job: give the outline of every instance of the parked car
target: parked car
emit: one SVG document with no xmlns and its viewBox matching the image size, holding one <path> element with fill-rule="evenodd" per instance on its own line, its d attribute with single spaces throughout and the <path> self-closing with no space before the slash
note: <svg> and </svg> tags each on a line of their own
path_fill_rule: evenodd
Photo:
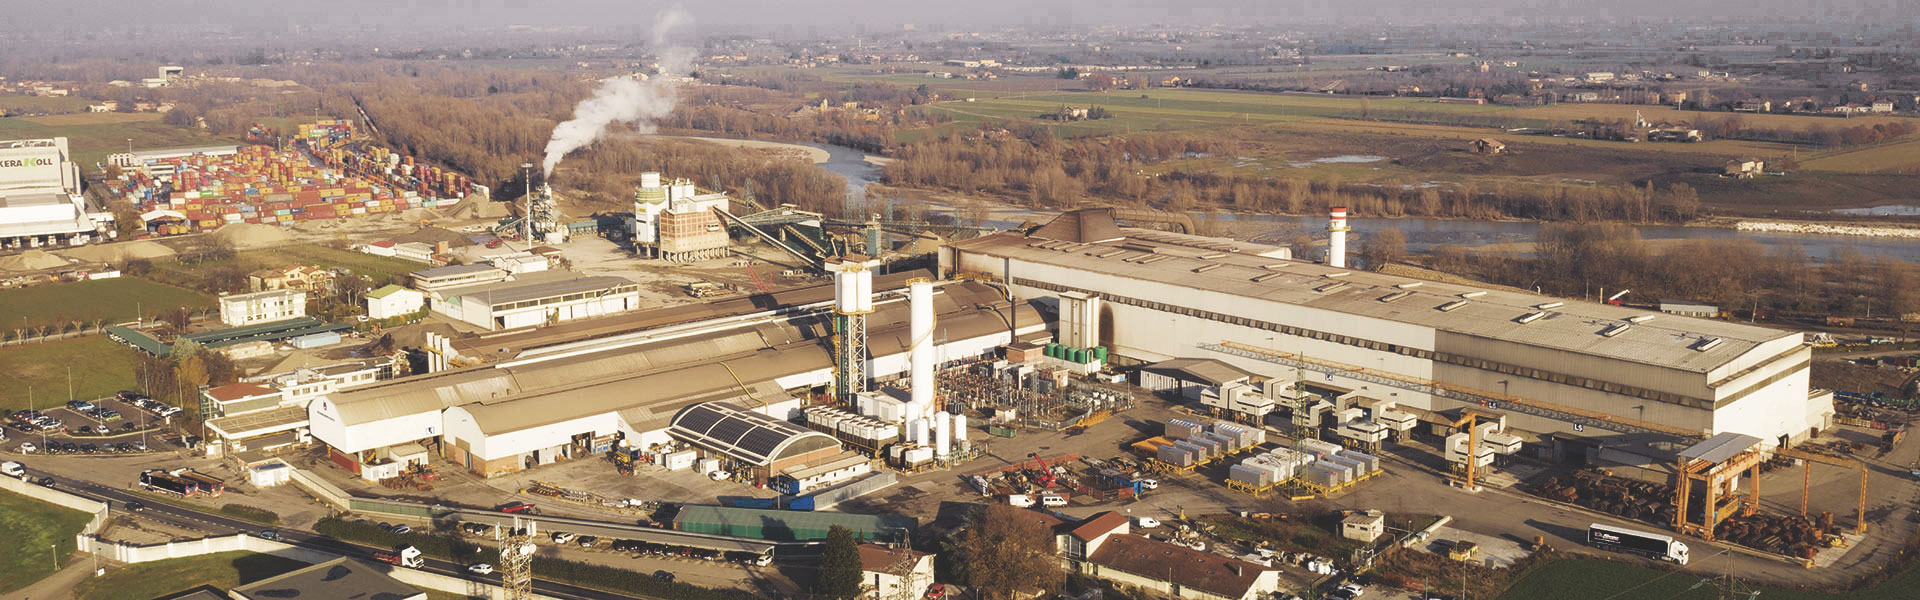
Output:
<svg viewBox="0 0 1920 600">
<path fill-rule="evenodd" d="M 74 453 L 79 452 L 79 445 L 73 442 L 66 442 L 61 444 L 62 451 L 66 453 Z"/>
<path fill-rule="evenodd" d="M 98 451 L 98 446 L 92 443 L 84 443 L 79 446 L 80 451 L 84 453 L 93 453 Z"/>
<path fill-rule="evenodd" d="M 92 435 L 94 432 L 94 428 L 91 426 L 82 426 L 79 430 L 79 435 Z"/>
<path fill-rule="evenodd" d="M 1156 490 L 1159 486 L 1158 479 L 1146 478 L 1138 480 L 1138 482 L 1143 490 Z"/>
<path fill-rule="evenodd" d="M 523 502 L 515 501 L 499 507 L 498 510 L 504 513 L 537 513 L 535 505 Z"/>
<path fill-rule="evenodd" d="M 1041 502 L 1044 506 L 1051 507 L 1063 507 L 1068 505 L 1068 501 L 1066 497 L 1055 494 L 1041 494 Z"/>
<path fill-rule="evenodd" d="M 29 454 L 38 452 L 38 447 L 34 444 L 30 442 L 21 444 L 18 448 L 18 452 Z"/>
<path fill-rule="evenodd" d="M 663 570 L 657 570 L 653 575 L 654 578 L 666 582 L 674 582 L 676 578 L 675 574 L 669 571 Z"/>
<path fill-rule="evenodd" d="M 143 441 L 132 441 L 131 446 L 133 451 L 138 451 L 143 452 L 148 450 L 147 444 Z"/>
<path fill-rule="evenodd" d="M 278 531 L 273 529 L 259 531 L 259 537 L 262 539 L 272 541 L 279 541 L 281 537 Z"/>
<path fill-rule="evenodd" d="M 66 403 L 66 406 L 71 409 L 84 412 L 93 410 L 96 406 L 89 401 L 81 400 L 73 400 Z"/>
<path fill-rule="evenodd" d="M 576 534 L 561 531 L 563 532 L 555 532 L 551 534 L 551 538 L 554 543 L 561 544 L 566 544 L 576 539 Z"/>
<path fill-rule="evenodd" d="M 54 487 L 55 483 L 51 477 L 43 476 L 38 479 L 35 483 L 45 487 Z"/>
<path fill-rule="evenodd" d="M 927 588 L 924 597 L 929 600 L 937 600 L 945 597 L 946 591 L 946 586 L 942 583 L 935 583 Z"/>
<path fill-rule="evenodd" d="M 412 532 L 410 526 L 403 524 L 398 524 L 391 531 L 396 534 L 408 534 Z"/>
</svg>

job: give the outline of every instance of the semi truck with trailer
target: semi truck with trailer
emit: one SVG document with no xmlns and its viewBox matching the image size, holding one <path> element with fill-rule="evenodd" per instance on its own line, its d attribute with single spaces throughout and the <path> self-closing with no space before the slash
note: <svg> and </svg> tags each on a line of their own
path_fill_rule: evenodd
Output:
<svg viewBox="0 0 1920 600">
<path fill-rule="evenodd" d="M 165 492 L 185 497 L 195 495 L 198 491 L 198 486 L 196 482 L 176 477 L 163 470 L 155 469 L 142 472 L 140 482 L 143 487 L 150 490 Z"/>
<path fill-rule="evenodd" d="M 407 546 L 393 552 L 375 552 L 373 556 L 375 560 L 399 566 L 411 568 L 424 568 L 424 562 L 421 551 L 413 546 Z"/>
<path fill-rule="evenodd" d="M 1670 561 L 1683 566 L 1688 563 L 1689 548 L 1686 544 L 1667 535 L 1643 532 L 1599 524 L 1590 525 L 1588 539 L 1589 544 L 1600 548 L 1643 555 L 1653 559 Z"/>
</svg>

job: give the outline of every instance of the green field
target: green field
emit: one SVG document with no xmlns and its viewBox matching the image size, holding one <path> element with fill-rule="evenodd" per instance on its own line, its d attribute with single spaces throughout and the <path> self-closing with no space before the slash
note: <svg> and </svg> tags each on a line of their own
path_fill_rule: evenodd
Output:
<svg viewBox="0 0 1920 600">
<path fill-rule="evenodd" d="M 12 592 L 55 572 L 55 563 L 64 561 L 75 549 L 75 537 L 92 517 L 86 513 L 53 505 L 10 492 L 0 491 L 0 593 Z"/>
<path fill-rule="evenodd" d="M 286 246 L 238 252 L 242 259 L 259 263 L 261 267 L 276 267 L 300 264 L 315 265 L 327 268 L 343 268 L 373 280 L 377 284 L 383 281 L 404 283 L 409 274 L 424 268 L 421 263 L 390 257 L 386 257 L 310 244 L 298 244 Z"/>
<path fill-rule="evenodd" d="M 131 389 L 137 385 L 134 372 L 140 353 L 98 334 L 76 338 L 13 346 L 0 347 L 0 382 L 0 409 L 8 412 L 24 408 L 56 406 L 68 400 L 68 379 L 70 371 L 74 398 L 93 399 L 113 394 L 116 390 Z M 30 403 L 29 391 L 34 395 Z"/>
<path fill-rule="evenodd" d="M 215 301 L 209 295 L 134 277 L 108 279 L 0 290 L 0 315 L 6 315 L 7 322 L 0 322 L 0 327 L 20 328 L 24 319 L 29 326 L 104 319 L 109 323 L 134 320 L 140 310 L 150 318 L 163 310 L 176 307 L 211 307 Z"/>
<path fill-rule="evenodd" d="M 82 582 L 76 590 L 76 596 L 83 600 L 148 600 L 205 585 L 224 590 L 269 578 L 306 567 L 308 563 L 286 558 L 242 551 L 234 551 L 134 564 Z"/>
<path fill-rule="evenodd" d="M 214 136 L 200 130 L 176 127 L 160 122 L 160 115 L 155 113 L 136 115 L 140 120 L 124 121 L 127 116 L 101 112 L 93 122 L 67 123 L 72 119 L 62 119 L 58 125 L 43 124 L 24 118 L 0 118 L 0 139 L 20 139 L 58 137 L 68 137 L 76 161 L 85 170 L 91 170 L 96 163 L 102 162 L 109 153 L 125 151 L 131 138 L 134 149 L 149 149 L 237 144 L 238 140 Z"/>
<path fill-rule="evenodd" d="M 1700 575 L 1659 571 L 1616 562 L 1580 559 L 1560 561 L 1548 564 L 1529 574 L 1501 596 L 1499 600 L 1617 600 L 1640 599 L 1683 600 L 1714 600 L 1720 597 L 1713 586 L 1705 585 L 1691 589 L 1702 580 Z M 1837 594 L 1830 594 L 1763 588 L 1760 597 L 1769 600 L 1902 600 L 1920 597 L 1920 569 L 1910 565 L 1905 571 L 1886 582 L 1863 590 Z"/>
<path fill-rule="evenodd" d="M 9 95 L 0 96 L 0 113 L 10 114 L 23 111 L 45 111 L 52 113 L 84 112 L 91 101 L 85 98 L 69 96 L 57 97 Z"/>
</svg>

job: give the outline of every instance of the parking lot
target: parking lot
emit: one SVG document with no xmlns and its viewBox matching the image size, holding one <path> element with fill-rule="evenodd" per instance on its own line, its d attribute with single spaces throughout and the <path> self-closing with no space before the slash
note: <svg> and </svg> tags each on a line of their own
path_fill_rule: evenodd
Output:
<svg viewBox="0 0 1920 600">
<path fill-rule="evenodd" d="M 0 448 L 17 453 L 118 453 L 151 451 L 162 445 L 159 433 L 170 419 L 161 417 L 161 410 L 177 413 L 181 410 L 136 397 L 132 401 L 111 397 L 34 410 L 22 410 L 7 415 L 6 442 L 0 442 Z"/>
</svg>

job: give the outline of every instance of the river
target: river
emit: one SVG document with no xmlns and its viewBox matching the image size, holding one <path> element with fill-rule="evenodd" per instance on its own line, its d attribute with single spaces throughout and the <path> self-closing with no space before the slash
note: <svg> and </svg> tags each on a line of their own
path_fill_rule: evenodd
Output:
<svg viewBox="0 0 1920 600">
<path fill-rule="evenodd" d="M 1658 243 L 1692 239 L 1739 239 L 1755 241 L 1770 250 L 1793 243 L 1801 246 L 1812 260 L 1822 263 L 1841 248 L 1850 247 L 1867 256 L 1886 256 L 1920 263 L 1920 239 L 1740 231 L 1729 228 L 1691 227 L 1665 225 L 1635 225 L 1635 229 L 1643 239 Z M 1350 225 L 1363 240 L 1366 232 L 1395 227 L 1405 233 L 1409 251 L 1426 252 L 1441 244 L 1477 247 L 1499 244 L 1526 244 L 1534 241 L 1543 224 L 1529 221 L 1489 221 L 1413 217 L 1405 218 L 1351 218 Z M 864 191 L 866 185 L 881 179 L 879 160 L 857 149 L 818 143 L 793 145 L 827 152 L 824 162 L 816 151 L 811 154 L 817 165 L 847 180 L 850 189 Z M 1221 213 L 1222 221 L 1262 223 L 1271 227 L 1262 235 L 1283 241 L 1296 233 L 1323 233 L 1327 217 Z M 1058 211 L 1033 210 L 996 204 L 989 225 L 1010 228 L 1024 221 L 1044 222 Z M 929 211 L 935 214 L 952 213 L 954 207 L 936 204 Z"/>
</svg>

